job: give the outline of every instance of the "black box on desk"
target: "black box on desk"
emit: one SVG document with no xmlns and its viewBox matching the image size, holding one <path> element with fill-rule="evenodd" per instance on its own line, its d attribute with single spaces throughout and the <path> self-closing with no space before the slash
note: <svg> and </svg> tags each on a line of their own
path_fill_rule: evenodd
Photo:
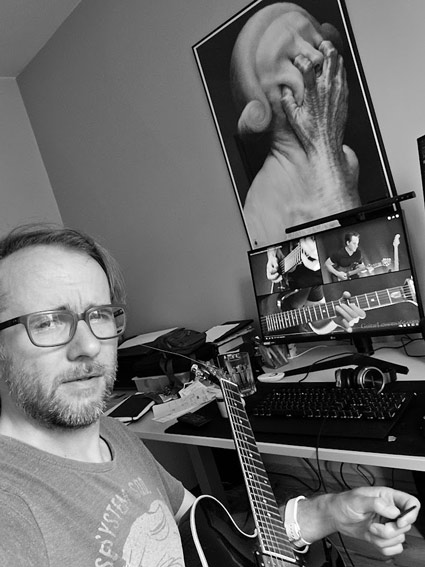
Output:
<svg viewBox="0 0 425 567">
<path fill-rule="evenodd" d="M 164 371 L 160 361 L 165 359 L 162 353 L 149 350 L 148 346 L 138 345 L 128 348 L 122 349 L 118 349 L 118 359 L 117 380 L 114 388 L 131 389 L 136 389 L 132 377 L 147 377 L 163 375 Z M 214 343 L 205 343 L 187 358 L 177 355 L 171 355 L 173 370 L 175 374 L 189 371 L 193 363 L 189 358 L 202 361 L 208 361 L 215 358 L 217 354 L 217 349 Z"/>
</svg>

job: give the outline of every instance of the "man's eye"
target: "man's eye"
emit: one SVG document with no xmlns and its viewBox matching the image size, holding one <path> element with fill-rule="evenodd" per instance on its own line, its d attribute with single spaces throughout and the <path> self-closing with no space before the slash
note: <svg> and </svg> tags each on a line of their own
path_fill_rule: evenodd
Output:
<svg viewBox="0 0 425 567">
<path fill-rule="evenodd" d="M 64 322 L 58 317 L 54 316 L 50 316 L 44 318 L 37 321 L 32 321 L 32 327 L 34 331 L 40 332 L 54 330 L 64 325 Z"/>
<path fill-rule="evenodd" d="M 112 311 L 108 309 L 109 310 L 97 310 L 91 313 L 90 316 L 90 320 L 93 322 L 108 322 L 112 320 L 113 319 L 112 312 Z"/>
</svg>

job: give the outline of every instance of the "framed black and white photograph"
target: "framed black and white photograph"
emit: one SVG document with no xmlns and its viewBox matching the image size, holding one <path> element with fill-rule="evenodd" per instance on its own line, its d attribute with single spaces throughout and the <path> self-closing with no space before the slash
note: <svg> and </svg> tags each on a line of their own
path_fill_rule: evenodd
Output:
<svg viewBox="0 0 425 567">
<path fill-rule="evenodd" d="M 394 196 L 396 192 L 345 5 L 343 0 L 298 0 L 294 3 L 257 0 L 238 13 L 192 47 L 203 83 L 237 200 L 239 204 L 251 246 L 255 248 L 285 240 L 289 228 Z"/>
</svg>

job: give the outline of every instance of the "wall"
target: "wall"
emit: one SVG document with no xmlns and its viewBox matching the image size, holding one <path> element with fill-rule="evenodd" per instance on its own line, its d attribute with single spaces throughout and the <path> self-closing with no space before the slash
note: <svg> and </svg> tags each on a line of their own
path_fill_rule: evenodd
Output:
<svg viewBox="0 0 425 567">
<path fill-rule="evenodd" d="M 10 229 L 19 224 L 28 222 L 43 221 L 61 223 L 61 218 L 39 150 L 15 79 L 7 78 L 0 78 L 0 169 L 1 173 L 0 194 L 0 235 L 7 233 Z"/>
<path fill-rule="evenodd" d="M 190 47 L 247 4 L 246 0 L 156 0 L 84 0 L 17 80 L 65 223 L 82 228 L 96 235 L 117 255 L 127 278 L 131 315 L 130 332 L 142 332 L 179 324 L 202 330 L 223 320 L 256 316 L 246 255 L 249 245 L 192 52 Z M 425 132 L 423 105 L 425 98 L 425 75 L 422 71 L 424 43 L 421 27 L 425 16 L 424 0 L 346 0 L 398 192 L 417 190 L 418 198 L 405 204 L 414 238 L 414 249 L 419 265 L 420 284 L 424 292 L 425 271 L 421 245 L 424 240 L 424 216 L 416 138 Z"/>
<path fill-rule="evenodd" d="M 425 16 L 425 4 L 420 0 L 407 0 L 403 2 L 396 0 L 346 0 L 350 18 L 388 158 L 398 193 L 413 191 L 417 193 L 417 198 L 402 204 L 406 214 L 417 271 L 419 287 L 425 300 L 425 256 L 423 252 L 425 237 L 424 197 L 422 186 L 417 146 L 417 138 L 425 134 L 425 115 L 423 109 L 425 97 L 425 74 L 421 71 L 423 58 L 425 54 L 425 40 L 422 21 Z"/>
</svg>

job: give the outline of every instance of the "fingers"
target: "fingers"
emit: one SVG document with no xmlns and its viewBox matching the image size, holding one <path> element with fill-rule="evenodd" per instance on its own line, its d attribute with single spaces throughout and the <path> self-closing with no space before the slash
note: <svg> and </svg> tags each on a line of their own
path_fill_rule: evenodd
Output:
<svg viewBox="0 0 425 567">
<path fill-rule="evenodd" d="M 331 42 L 325 39 L 319 46 L 319 50 L 323 55 L 324 59 L 323 66 L 323 73 L 326 73 L 329 77 L 333 77 L 336 73 L 339 66 L 338 63 L 339 59 L 343 60 L 342 59 L 337 50 Z"/>
<path fill-rule="evenodd" d="M 340 318 L 340 325 L 344 327 L 348 332 L 352 332 L 352 327 L 359 322 L 360 319 L 364 319 L 366 315 L 364 311 L 359 308 L 355 305 L 347 302 L 348 303 L 341 303 L 336 306 L 335 310 L 338 314 Z"/>
<path fill-rule="evenodd" d="M 383 555 L 390 556 L 400 554 L 403 550 L 403 545 L 405 541 L 405 533 L 409 530 L 411 526 L 406 526 L 402 529 L 397 528 L 395 523 L 390 522 L 386 524 L 374 523 L 371 524 L 367 533 L 365 539 L 377 547 Z"/>
<path fill-rule="evenodd" d="M 316 82 L 316 69 L 313 62 L 309 59 L 303 55 L 299 55 L 294 59 L 294 64 L 302 74 L 305 86 L 309 89 L 311 89 L 315 86 Z"/>
</svg>

